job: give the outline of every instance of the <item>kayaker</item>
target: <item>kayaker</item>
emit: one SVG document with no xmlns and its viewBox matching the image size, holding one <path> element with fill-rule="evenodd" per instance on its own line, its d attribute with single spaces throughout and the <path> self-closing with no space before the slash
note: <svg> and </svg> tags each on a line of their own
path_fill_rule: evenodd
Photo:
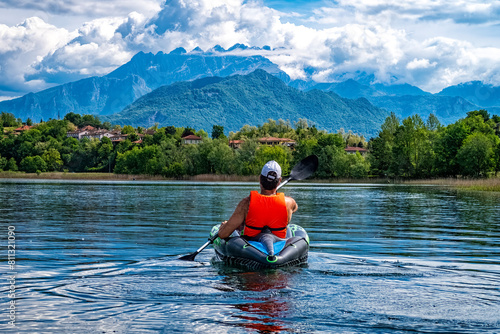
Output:
<svg viewBox="0 0 500 334">
<path fill-rule="evenodd" d="M 282 193 L 276 193 L 276 189 L 281 182 L 281 166 L 273 160 L 266 163 L 263 167 L 260 176 L 260 193 L 256 191 L 251 191 L 250 196 L 246 197 L 240 201 L 229 220 L 222 222 L 218 233 L 219 237 L 223 239 L 229 237 L 233 231 L 238 230 L 240 234 L 249 237 L 255 236 L 261 232 L 266 227 L 270 229 L 272 233 L 282 238 L 286 238 L 286 228 L 298 206 L 296 202 L 293 198 L 286 196 Z"/>
</svg>

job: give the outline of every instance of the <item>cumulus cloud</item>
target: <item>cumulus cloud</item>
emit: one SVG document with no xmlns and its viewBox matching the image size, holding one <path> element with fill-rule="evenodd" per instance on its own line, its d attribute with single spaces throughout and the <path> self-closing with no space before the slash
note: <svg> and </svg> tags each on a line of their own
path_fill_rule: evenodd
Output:
<svg viewBox="0 0 500 334">
<path fill-rule="evenodd" d="M 181 46 L 189 51 L 198 46 L 206 50 L 218 44 L 227 49 L 237 43 L 261 47 L 269 44 L 270 50 L 236 50 L 232 52 L 243 54 L 261 54 L 277 64 L 294 79 L 313 80 L 323 82 L 340 80 L 354 73 L 372 74 L 377 83 L 406 82 L 433 92 L 438 91 L 446 86 L 464 81 L 479 80 L 500 84 L 499 70 L 500 48 L 480 48 L 467 41 L 432 35 L 419 39 L 405 28 L 404 21 L 416 27 L 425 20 L 443 20 L 443 24 L 459 24 L 468 16 L 467 25 L 483 21 L 485 25 L 498 19 L 499 2 L 435 0 L 408 1 L 384 0 L 341 0 L 313 11 L 310 17 L 289 15 L 302 20 L 302 24 L 285 22 L 282 13 L 266 6 L 261 1 L 225 0 L 167 0 L 154 15 L 147 15 L 141 9 L 126 15 L 106 16 L 89 20 L 74 31 L 58 28 L 35 18 L 13 27 L 0 25 L 0 72 L 14 78 L 0 83 L 4 90 L 10 87 L 46 87 L 51 84 L 61 83 L 92 75 L 104 75 L 128 60 L 137 52 L 168 52 Z M 112 1 L 104 5 L 100 2 L 79 3 L 70 1 L 64 3 L 72 13 L 78 13 L 80 6 L 95 6 L 94 12 L 109 11 L 110 4 L 129 8 L 138 8 L 137 2 L 127 1 L 119 4 Z M 17 6 L 27 6 L 31 1 L 23 0 Z M 37 6 L 48 6 L 58 2 L 50 1 Z M 155 0 L 143 2 L 154 7 Z M 13 68 L 8 74 L 7 67 Z"/>
<path fill-rule="evenodd" d="M 162 0 L 122 0 L 118 1 L 110 0 L 106 1 L 94 0 L 88 0 L 84 1 L 78 0 L 46 0 L 42 1 L 36 0 L 2 0 L 0 3 L 0 8 L 11 8 L 22 9 L 37 10 L 52 14 L 94 16 L 126 15 L 133 11 L 151 12 L 159 10 Z"/>
<path fill-rule="evenodd" d="M 27 90 L 36 90 L 44 86 L 42 82 L 26 82 L 24 75 L 35 72 L 31 66 L 35 62 L 42 59 L 55 50 L 65 46 L 76 34 L 65 29 L 56 27 L 46 23 L 38 18 L 29 18 L 20 24 L 10 27 L 0 24 L 0 76 L 2 79 L 0 83 L 0 93 L 8 95 L 13 92 L 23 93 Z"/>
<path fill-rule="evenodd" d="M 108 73 L 117 67 L 129 60 L 132 54 L 127 48 L 122 36 L 117 30 L 127 24 L 128 20 L 117 18 L 112 18 L 108 19 L 98 19 L 83 25 L 77 32 L 77 36 L 63 46 L 57 49 L 52 53 L 43 58 L 43 60 L 34 65 L 35 72 L 27 76 L 27 80 L 42 80 L 56 83 L 61 80 L 68 81 L 92 75 L 103 75 Z"/>
<path fill-rule="evenodd" d="M 496 23 L 500 18 L 500 1 L 496 0 L 442 0 L 438 1 L 434 0 L 409 0 L 405 1 L 395 0 L 340 0 L 337 2 L 340 7 L 349 9 L 363 15 L 372 16 L 385 15 L 390 14 L 395 16 L 423 20 L 435 20 L 439 21 L 446 20 L 452 20 L 458 23 L 483 24 L 486 22 L 492 22 Z"/>
</svg>

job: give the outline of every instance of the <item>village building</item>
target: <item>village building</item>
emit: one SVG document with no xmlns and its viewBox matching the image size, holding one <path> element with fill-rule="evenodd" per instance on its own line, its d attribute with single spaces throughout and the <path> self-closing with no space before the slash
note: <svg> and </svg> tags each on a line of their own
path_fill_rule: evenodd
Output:
<svg viewBox="0 0 500 334">
<path fill-rule="evenodd" d="M 24 125 L 15 129 L 14 130 L 15 133 L 18 134 L 19 134 L 25 131 L 29 130 L 34 127 L 32 126 Z"/>
<path fill-rule="evenodd" d="M 286 146 L 292 148 L 296 145 L 296 141 L 293 140 L 288 138 L 265 137 L 264 137 L 258 139 L 258 143 L 262 145 L 266 145 L 271 146 L 281 145 Z M 229 146 L 235 149 L 239 149 L 244 142 L 243 140 L 230 140 L 229 142 Z"/>
<path fill-rule="evenodd" d="M 199 144 L 202 142 L 202 138 L 198 136 L 194 135 L 189 135 L 182 137 L 182 144 Z"/>
<path fill-rule="evenodd" d="M 345 149 L 345 152 L 349 154 L 356 154 L 356 152 L 358 152 L 362 155 L 365 155 L 368 151 L 367 149 L 359 147 L 351 147 L 347 146 Z"/>
<path fill-rule="evenodd" d="M 234 149 L 239 149 L 244 142 L 243 140 L 230 140 L 229 142 L 229 146 Z"/>
</svg>

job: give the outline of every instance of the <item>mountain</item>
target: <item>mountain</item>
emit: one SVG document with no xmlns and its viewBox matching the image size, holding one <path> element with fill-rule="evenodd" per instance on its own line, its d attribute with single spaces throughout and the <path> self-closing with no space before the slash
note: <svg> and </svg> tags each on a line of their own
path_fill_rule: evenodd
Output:
<svg viewBox="0 0 500 334">
<path fill-rule="evenodd" d="M 458 85 L 447 87 L 437 94 L 439 96 L 459 96 L 479 106 L 486 107 L 500 107 L 500 87 L 496 87 L 488 84 L 485 84 L 479 81 L 472 81 L 470 82 L 462 83 Z"/>
<path fill-rule="evenodd" d="M 342 128 L 370 137 L 375 135 L 389 113 L 373 106 L 369 101 L 363 98 L 355 100 L 343 98 L 334 93 L 315 90 L 305 92 L 286 85 L 283 81 L 261 69 L 247 75 L 236 75 L 223 78 L 219 77 L 205 78 L 189 82 L 180 82 L 159 88 L 143 96 L 120 112 L 103 118 L 115 124 L 149 127 L 157 123 L 161 126 L 186 126 L 211 131 L 213 125 L 223 125 L 226 131 L 239 131 L 244 124 L 254 125 L 262 124 L 269 119 L 297 121 L 301 118 L 311 121 L 319 128 L 334 132 Z"/>
<path fill-rule="evenodd" d="M 354 99 L 362 97 L 367 99 L 374 105 L 378 107 L 395 113 L 398 117 L 402 119 L 414 114 L 418 114 L 425 120 L 433 112 L 443 124 L 448 124 L 456 122 L 457 120 L 466 116 L 467 112 L 483 108 L 471 102 L 466 96 L 468 96 L 467 91 L 453 88 L 449 90 L 444 90 L 438 94 L 432 94 L 424 91 L 417 87 L 406 84 L 387 85 L 367 83 L 367 80 L 358 81 L 349 79 L 342 82 L 334 83 L 324 83 L 313 86 L 313 89 L 319 89 L 325 91 L 332 91 L 343 97 Z M 491 112 L 496 112 L 499 108 L 492 107 L 488 108 Z"/>
<path fill-rule="evenodd" d="M 432 95 L 429 93 L 425 92 L 419 88 L 408 84 L 382 85 L 384 84 L 368 84 L 352 79 L 348 79 L 344 81 L 332 83 L 324 83 L 316 84 L 307 90 L 316 89 L 327 91 L 332 91 L 343 97 L 353 99 L 363 97 L 369 99 L 374 97 L 387 96 L 397 96 L 414 95 L 419 96 Z"/>
<path fill-rule="evenodd" d="M 37 93 L 31 93 L 19 98 L 0 102 L 0 111 L 9 112 L 24 120 L 28 117 L 37 122 L 42 119 L 63 117 L 66 113 L 73 112 L 82 114 L 109 115 L 120 111 L 138 98 L 161 86 L 180 81 L 187 81 L 212 76 L 227 76 L 235 74 L 248 74 L 257 69 L 263 69 L 288 83 L 291 79 L 273 63 L 263 56 L 248 56 L 232 54 L 221 47 L 217 46 L 204 53 L 199 47 L 188 53 L 183 48 L 179 48 L 167 54 L 160 52 L 156 54 L 139 52 L 127 63 L 107 75 L 100 77 L 92 77 L 54 87 Z M 231 50 L 244 51 L 246 47 L 238 43 Z"/>
<path fill-rule="evenodd" d="M 442 124 L 448 124 L 453 123 L 462 118 L 466 117 L 467 112 L 474 110 L 480 109 L 480 108 L 464 99 L 460 97 L 440 96 L 416 96 L 407 95 L 403 96 L 384 96 L 371 98 L 370 102 L 379 107 L 394 112 L 399 118 L 403 119 L 412 115 L 419 114 L 425 121 L 431 113 L 437 116 L 439 120 Z"/>
</svg>

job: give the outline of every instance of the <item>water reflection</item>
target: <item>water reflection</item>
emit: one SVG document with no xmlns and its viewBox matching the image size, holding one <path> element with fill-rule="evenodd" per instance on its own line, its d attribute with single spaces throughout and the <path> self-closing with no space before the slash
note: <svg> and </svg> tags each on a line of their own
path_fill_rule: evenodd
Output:
<svg viewBox="0 0 500 334">
<path fill-rule="evenodd" d="M 267 333 L 290 332 L 292 331 L 284 320 L 289 316 L 290 307 L 287 298 L 283 298 L 282 290 L 288 288 L 288 277 L 292 273 L 279 270 L 271 270 L 260 272 L 239 272 L 224 276 L 223 281 L 224 285 L 233 290 L 248 292 L 257 292 L 250 294 L 244 294 L 243 300 L 246 302 L 234 304 L 234 308 L 238 311 L 233 314 L 233 317 L 240 319 L 239 325 L 249 330 L 255 331 L 259 333 Z"/>
</svg>

